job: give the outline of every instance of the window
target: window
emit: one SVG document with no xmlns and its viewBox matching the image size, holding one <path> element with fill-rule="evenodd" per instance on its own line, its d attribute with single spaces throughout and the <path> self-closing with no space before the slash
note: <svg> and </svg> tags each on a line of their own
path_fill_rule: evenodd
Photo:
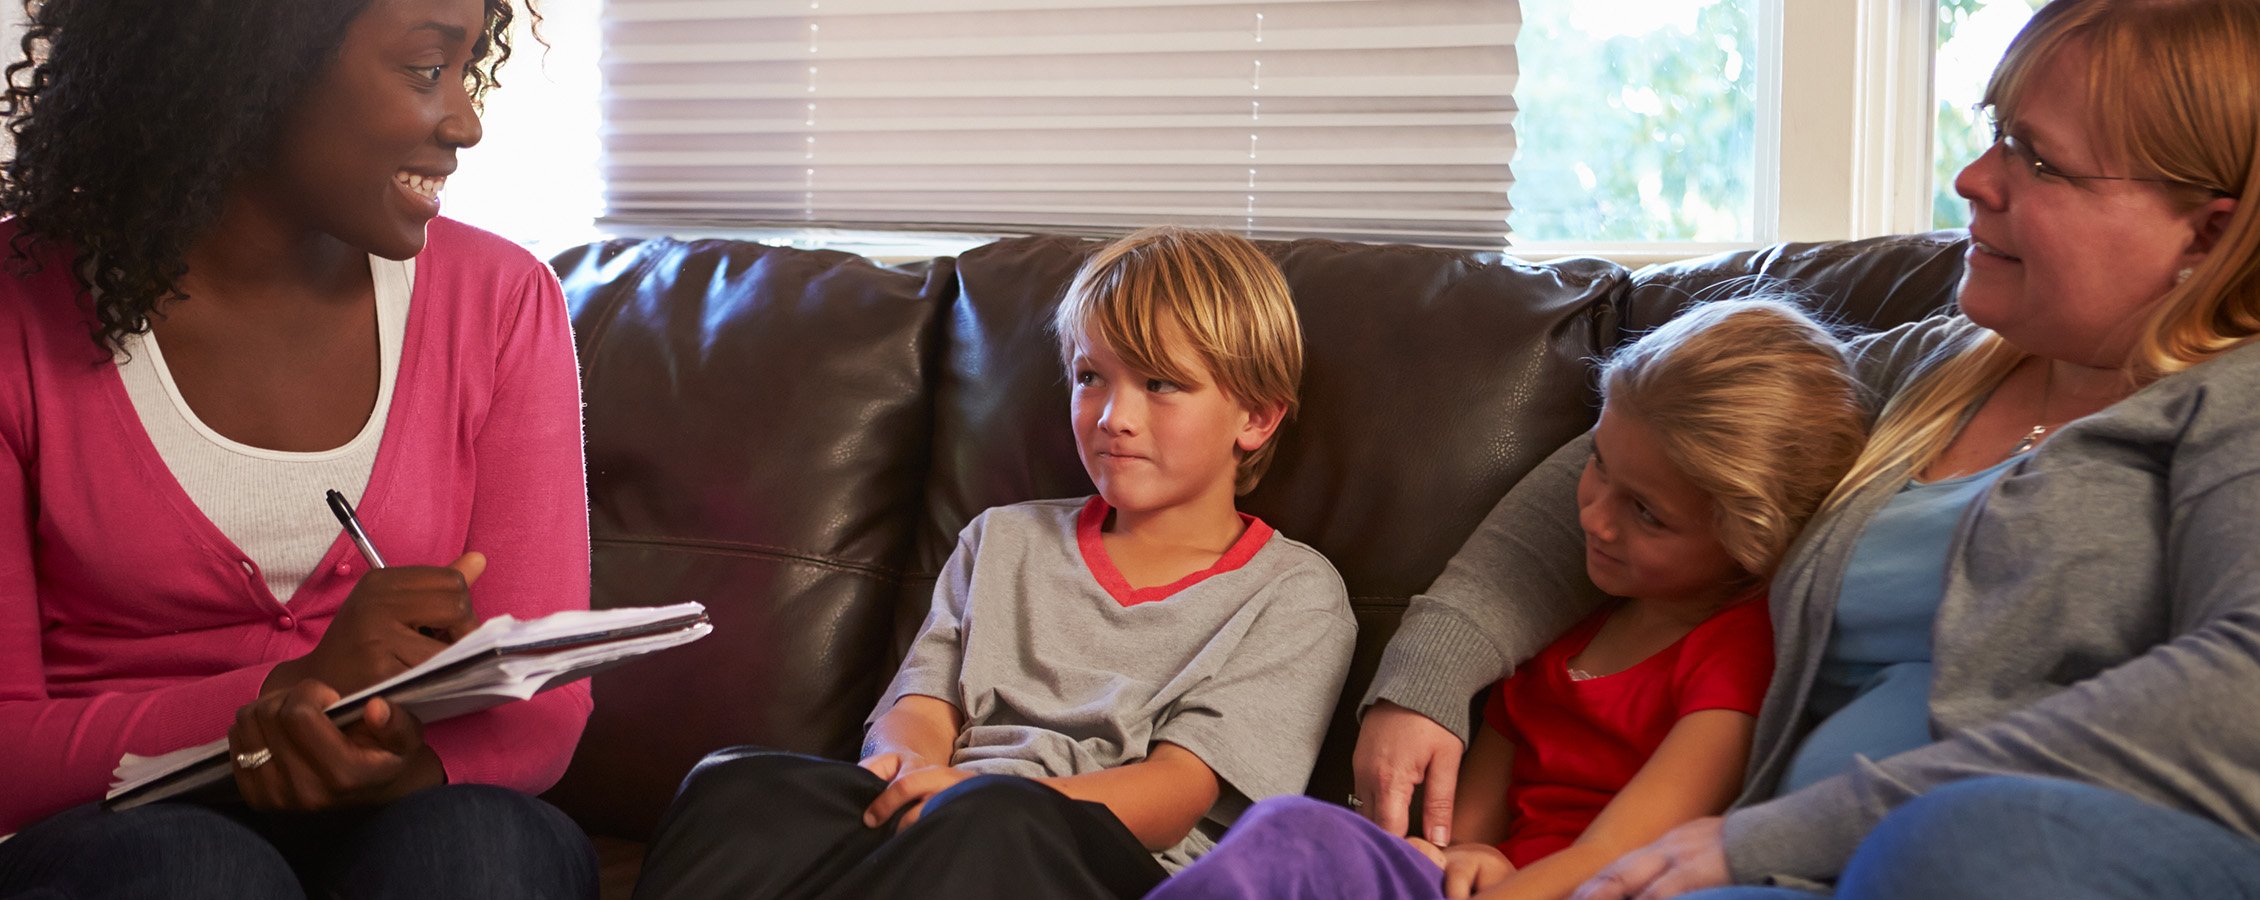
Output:
<svg viewBox="0 0 2260 900">
<path fill-rule="evenodd" d="M 599 0 L 540 0 L 539 41 L 530 18 L 520 16 L 512 39 L 513 56 L 500 72 L 502 87 L 487 96 L 482 142 L 459 153 L 460 167 L 443 196 L 443 214 L 516 240 L 544 257 L 600 236 L 595 220 L 602 207 L 599 153 L 597 47 Z"/>
<path fill-rule="evenodd" d="M 1524 23 L 1517 45 L 1522 75 L 1515 88 L 1518 145 L 1510 222 L 1515 242 L 1736 242 L 1756 239 L 1757 115 L 1761 75 L 1755 0 L 1522 0 Z"/>
<path fill-rule="evenodd" d="M 1780 240 L 1831 240 L 1952 226 L 1951 173 L 1982 146 L 1961 121 L 2003 44 L 2035 0 L 1521 0 L 1512 75 L 1489 82 L 1512 94 L 1511 242 L 1518 255 L 1599 252 L 1636 262 Z M 688 228 L 614 221 L 606 228 L 627 233 L 690 231 L 842 245 L 867 252 L 945 252 L 986 239 L 977 222 L 927 230 L 932 242 L 827 226 L 754 230 L 713 219 Z M 716 33 L 672 34 L 647 22 L 626 37 L 647 66 L 690 68 L 758 57 L 759 48 L 718 56 Z M 527 189 L 497 184 L 468 165 L 453 215 L 486 217 L 508 235 L 524 234 L 500 213 Z M 1133 0 L 941 0 L 904 7 L 904 14 L 1002 7 L 1076 15 L 1129 7 Z M 783 15 L 806 1 L 614 0 L 604 15 L 639 9 Z M 569 33 L 563 22 L 598 0 L 545 0 L 554 26 L 548 67 L 563 72 L 568 52 L 593 57 L 595 32 Z M 606 165 L 535 177 L 514 163 L 491 171 L 543 186 L 536 193 L 622 174 L 615 155 Z M 586 99 L 574 116 L 558 111 L 524 120 L 555 144 L 596 131 Z M 1271 11 L 1273 48 L 1284 54 L 1286 4 L 1206 0 L 1192 5 L 1210 16 Z M 721 136 L 648 135 L 620 145 L 639 154 L 661 148 L 712 155 Z M 497 98 L 485 154 L 505 145 L 503 119 L 528 84 L 522 73 Z M 616 107 L 645 115 L 656 105 L 698 106 L 619 93 L 634 85 L 614 80 Z M 522 215 L 526 223 L 586 222 L 585 215 Z M 871 1 L 817 0 L 829 14 Z M 1367 0 L 1337 7 L 1397 6 L 1414 0 Z M 891 226 L 914 236 L 922 224 L 907 220 Z M 1333 33 L 1354 35 L 1372 26 L 1344 26 Z M 601 189 L 584 186 L 569 191 L 585 199 Z M 498 198 L 475 205 L 472 189 Z M 1260 196 L 1257 203 L 1282 207 L 1277 196 Z"/>
<path fill-rule="evenodd" d="M 1506 76 L 1490 69 L 1476 81 L 1494 103 L 1436 112 L 1431 120 L 1464 122 L 1445 139 L 1504 141 L 1515 171 L 1463 166 L 1440 180 L 1505 195 L 1515 253 L 1603 252 L 1636 262 L 1780 240 L 1829 240 L 1957 226 L 1967 211 L 1951 189 L 1952 174 L 1984 148 L 1988 135 L 1969 109 L 2002 48 L 2040 0 L 1520 0 L 1520 14 L 1481 36 L 1514 45 Z M 485 141 L 462 154 L 463 168 L 447 189 L 446 213 L 549 252 L 612 231 L 647 233 L 664 229 L 597 225 L 605 210 L 604 91 L 619 105 L 649 107 L 649 101 L 624 100 L 597 75 L 603 16 L 617 9 L 798 9 L 812 0 L 541 0 L 547 48 L 524 38 L 488 108 Z M 1100 10 L 1130 6 L 1130 0 L 898 0 L 904 9 Z M 1182 0 L 1184 9 L 1272 12 L 1271 47 L 1288 54 L 1282 3 Z M 887 241 L 913 255 L 948 251 L 987 239 L 981 229 Z M 874 252 L 873 233 L 806 228 L 762 233 Z M 1420 33 L 1400 21 L 1394 28 L 1350 24 L 1315 33 L 1354 40 Z M 1450 0 L 1359 0 L 1317 6 L 1430 9 Z M 1321 195 L 1311 207 L 1354 211 L 1359 204 Z M 1457 60 L 1496 59 L 1464 44 L 1448 51 Z M 744 229 L 698 226 L 685 232 L 747 235 Z M 694 153 L 715 138 L 691 135 L 681 148 Z M 1280 195 L 1259 195 L 1258 205 L 1285 206 Z M 0 2 L 0 25 L 21 15 Z M 643 47 L 664 63 L 668 44 Z M 815 0 L 822 7 L 848 7 L 851 0 Z M 682 43 L 712 45 L 720 39 L 699 35 Z M 1509 0 L 1479 0 L 1506 9 Z"/>
<path fill-rule="evenodd" d="M 1156 222 L 1218 227 L 1262 237 L 1315 235 L 1497 249 L 1506 230 L 1517 4 L 1510 0 L 713 0 L 612 0 L 603 11 L 606 223 L 633 229 L 825 228 L 1116 234 Z"/>
<path fill-rule="evenodd" d="M 1965 227 L 1969 220 L 1968 204 L 1953 192 L 1953 181 L 1959 170 L 1984 151 L 1993 142 L 1989 125 L 1976 108 L 1992 71 L 2013 38 L 2045 0 L 1941 0 L 1935 76 L 1937 103 L 1933 185 L 1932 223 L 1937 229 Z"/>
</svg>

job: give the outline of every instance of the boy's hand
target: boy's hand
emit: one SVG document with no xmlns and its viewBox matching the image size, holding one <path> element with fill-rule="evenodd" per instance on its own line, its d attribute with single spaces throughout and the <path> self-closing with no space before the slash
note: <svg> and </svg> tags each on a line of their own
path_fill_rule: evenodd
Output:
<svg viewBox="0 0 2260 900">
<path fill-rule="evenodd" d="M 916 763 L 906 766 L 906 760 L 911 758 L 911 754 L 895 751 L 872 754 L 858 762 L 858 766 L 864 768 L 883 780 L 891 782 L 906 768 L 918 768 L 924 766 Z"/>
<path fill-rule="evenodd" d="M 1514 871 L 1514 867 L 1495 846 L 1478 843 L 1460 843 L 1444 849 L 1444 895 L 1452 900 L 1461 900 L 1497 884 Z"/>
<path fill-rule="evenodd" d="M 924 805 L 932 796 L 974 776 L 972 772 L 950 766 L 930 766 L 916 767 L 905 765 L 902 754 L 884 753 L 864 760 L 860 765 L 890 780 L 889 786 L 867 807 L 863 817 L 864 827 L 876 828 L 887 821 L 906 805 L 911 807 L 897 826 L 898 830 L 912 826 L 922 814 Z M 895 769 L 891 777 L 881 766 Z"/>
</svg>

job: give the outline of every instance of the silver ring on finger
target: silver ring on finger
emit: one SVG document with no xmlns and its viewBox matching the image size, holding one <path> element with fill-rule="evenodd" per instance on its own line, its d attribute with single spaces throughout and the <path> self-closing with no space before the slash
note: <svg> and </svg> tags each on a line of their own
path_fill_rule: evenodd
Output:
<svg viewBox="0 0 2260 900">
<path fill-rule="evenodd" d="M 271 761 L 272 757 L 271 749 L 266 748 L 260 748 L 256 750 L 234 754 L 233 761 L 236 767 L 247 771 L 257 769 Z"/>
<path fill-rule="evenodd" d="M 1346 798 L 1346 805 L 1349 809 L 1356 810 L 1361 810 L 1365 805 L 1361 798 L 1353 793 Z"/>
</svg>

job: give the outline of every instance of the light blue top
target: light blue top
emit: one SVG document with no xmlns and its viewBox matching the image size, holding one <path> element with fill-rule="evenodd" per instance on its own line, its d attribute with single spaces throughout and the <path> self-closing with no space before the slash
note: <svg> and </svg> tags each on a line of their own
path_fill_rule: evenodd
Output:
<svg viewBox="0 0 2260 900">
<path fill-rule="evenodd" d="M 1877 760 L 1931 743 L 1929 699 L 1933 626 L 1943 594 L 1946 556 L 1963 512 L 2017 459 L 2018 455 L 1977 473 L 1927 483 L 1910 481 L 1871 519 L 1850 560 L 1830 635 L 1805 712 L 1821 722 L 1801 743 L 1783 780 L 1783 794 L 1846 771 L 1856 754 Z"/>
</svg>

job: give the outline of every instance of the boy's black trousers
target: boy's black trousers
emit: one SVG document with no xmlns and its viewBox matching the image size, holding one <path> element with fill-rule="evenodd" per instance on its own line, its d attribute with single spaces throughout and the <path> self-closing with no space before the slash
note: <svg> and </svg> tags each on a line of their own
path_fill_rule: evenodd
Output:
<svg viewBox="0 0 2260 900">
<path fill-rule="evenodd" d="M 1139 898 L 1167 875 L 1131 832 L 1103 804 L 1074 800 L 1032 779 L 995 775 L 973 777 L 931 797 L 917 823 L 898 832 L 894 821 L 867 829 L 861 815 L 887 783 L 852 763 L 739 746 L 708 755 L 686 778 L 651 844 L 635 894 L 636 900 L 828 900 L 852 898 Z"/>
</svg>

